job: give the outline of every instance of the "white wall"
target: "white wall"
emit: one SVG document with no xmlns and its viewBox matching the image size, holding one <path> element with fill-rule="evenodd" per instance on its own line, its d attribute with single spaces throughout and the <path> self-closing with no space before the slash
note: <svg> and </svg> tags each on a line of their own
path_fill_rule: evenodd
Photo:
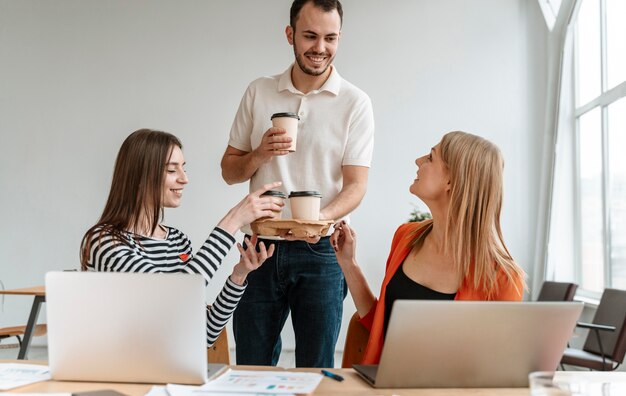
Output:
<svg viewBox="0 0 626 396">
<path fill-rule="evenodd" d="M 0 278 L 7 289 L 42 284 L 45 271 L 78 267 L 78 244 L 85 230 L 97 220 L 106 198 L 115 155 L 125 136 L 137 128 L 150 127 L 173 132 L 183 140 L 190 179 L 181 209 L 166 212 L 166 223 L 182 228 L 198 247 L 218 219 L 248 191 L 245 185 L 227 186 L 220 176 L 219 162 L 226 145 L 229 128 L 246 85 L 256 77 L 285 71 L 294 56 L 284 37 L 290 1 L 176 1 L 0 0 L 0 131 L 2 135 L 0 211 L 2 220 Z M 485 136 L 500 146 L 506 159 L 503 228 L 511 252 L 523 267 L 530 270 L 534 254 L 542 130 L 544 117 L 546 30 L 537 2 L 528 0 L 396 0 L 392 1 L 344 0 L 345 20 L 336 66 L 343 76 L 369 93 L 373 101 L 377 127 L 374 159 L 368 193 L 352 219 L 359 236 L 358 257 L 374 290 L 379 288 L 390 241 L 395 228 L 406 219 L 418 200 L 407 192 L 416 170 L 413 160 L 436 144 L 444 132 L 459 129 Z M 25 323 L 30 302 L 26 297 L 6 297 L 0 318 L 0 326 Z M 231 254 L 207 294 L 211 302 L 237 258 Z M 349 296 L 345 304 L 345 324 L 355 309 Z M 283 346 L 293 348 L 293 333 L 287 328 Z M 337 347 L 343 346 L 343 332 Z"/>
</svg>

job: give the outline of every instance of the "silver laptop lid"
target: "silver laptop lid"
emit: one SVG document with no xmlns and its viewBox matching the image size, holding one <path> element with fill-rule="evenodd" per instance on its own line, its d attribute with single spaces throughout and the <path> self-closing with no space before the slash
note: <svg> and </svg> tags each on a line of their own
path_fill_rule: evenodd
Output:
<svg viewBox="0 0 626 396">
<path fill-rule="evenodd" d="M 383 388 L 408 387 L 434 388 L 441 387 L 453 388 L 484 387 L 525 387 L 528 383 L 527 377 L 529 372 L 543 370 L 555 370 L 582 310 L 584 304 L 576 302 L 484 302 L 397 300 L 394 305 L 374 386 Z"/>
<path fill-rule="evenodd" d="M 46 274 L 46 303 L 48 326 L 49 364 L 52 378 L 56 380 L 67 380 L 154 383 L 177 383 L 200 384 L 205 382 L 207 374 L 206 314 L 204 279 L 199 275 L 179 274 L 155 274 L 76 272 L 51 272 Z"/>
</svg>

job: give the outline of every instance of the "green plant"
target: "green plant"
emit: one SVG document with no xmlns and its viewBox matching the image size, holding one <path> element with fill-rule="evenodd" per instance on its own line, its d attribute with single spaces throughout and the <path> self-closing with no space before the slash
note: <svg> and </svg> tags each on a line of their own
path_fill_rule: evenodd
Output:
<svg viewBox="0 0 626 396">
<path fill-rule="evenodd" d="M 413 207 L 415 208 L 411 211 L 409 222 L 420 222 L 428 219 L 432 219 L 432 215 L 428 212 L 424 212 L 420 211 L 417 207 Z"/>
</svg>

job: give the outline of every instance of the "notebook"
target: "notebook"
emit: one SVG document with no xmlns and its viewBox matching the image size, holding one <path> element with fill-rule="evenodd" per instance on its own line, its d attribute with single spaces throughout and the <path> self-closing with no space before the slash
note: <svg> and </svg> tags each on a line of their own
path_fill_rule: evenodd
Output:
<svg viewBox="0 0 626 396">
<path fill-rule="evenodd" d="M 203 384 L 207 379 L 206 311 L 204 279 L 200 275 L 180 274 L 147 274 L 91 272 L 51 272 L 46 274 L 46 303 L 48 326 L 48 342 L 49 364 L 52 380 L 113 382 Z"/>
<path fill-rule="evenodd" d="M 452 301 L 398 300 L 394 304 L 379 365 L 354 365 L 354 369 L 368 382 L 378 388 L 465 388 L 528 387 L 528 374 L 533 371 L 552 371 L 556 369 L 584 305 L 578 302 L 474 302 Z"/>
</svg>

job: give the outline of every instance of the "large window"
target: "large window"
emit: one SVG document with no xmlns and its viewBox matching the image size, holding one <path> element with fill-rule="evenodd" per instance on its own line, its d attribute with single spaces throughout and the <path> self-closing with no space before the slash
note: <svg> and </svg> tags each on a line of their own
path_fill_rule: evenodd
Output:
<svg viewBox="0 0 626 396">
<path fill-rule="evenodd" d="M 575 74 L 576 102 L 575 116 L 576 120 L 576 240 L 576 260 L 574 273 L 582 289 L 600 293 L 604 287 L 626 288 L 626 0 L 579 0 L 575 23 Z"/>
</svg>

